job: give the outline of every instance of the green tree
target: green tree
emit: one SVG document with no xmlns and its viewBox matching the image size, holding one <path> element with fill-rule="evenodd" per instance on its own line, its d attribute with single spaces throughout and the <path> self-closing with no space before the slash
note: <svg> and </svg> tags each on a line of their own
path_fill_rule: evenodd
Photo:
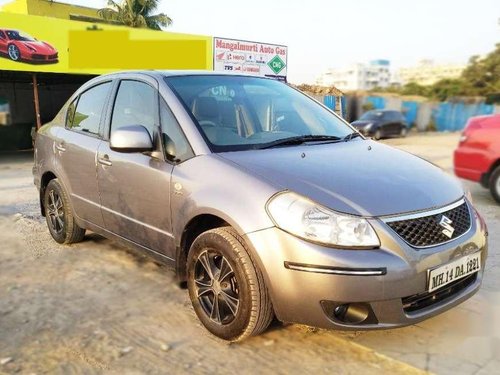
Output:
<svg viewBox="0 0 500 375">
<path fill-rule="evenodd" d="M 429 92 L 429 88 L 430 87 L 421 85 L 415 82 L 410 82 L 403 86 L 400 92 L 403 95 L 413 95 L 424 96 L 428 96 Z"/>
<path fill-rule="evenodd" d="M 107 7 L 99 10 L 98 13 L 103 19 L 119 22 L 130 27 L 143 28 L 148 28 L 156 30 L 161 30 L 162 27 L 167 27 L 171 25 L 172 19 L 163 13 L 153 14 L 158 6 L 159 0 L 123 0 L 119 2 L 112 0 L 108 0 Z"/>
<path fill-rule="evenodd" d="M 499 42 L 494 50 L 483 58 L 476 56 L 472 56 L 467 67 L 463 72 L 461 77 L 463 81 L 464 95 L 475 96 L 486 96 L 492 94 L 500 93 L 500 44 Z"/>
<path fill-rule="evenodd" d="M 449 98 L 458 96 L 464 94 L 464 88 L 463 79 L 458 78 L 456 79 L 443 79 L 430 86 L 428 89 L 428 96 L 433 99 L 436 99 L 440 101 L 445 101 Z"/>
</svg>

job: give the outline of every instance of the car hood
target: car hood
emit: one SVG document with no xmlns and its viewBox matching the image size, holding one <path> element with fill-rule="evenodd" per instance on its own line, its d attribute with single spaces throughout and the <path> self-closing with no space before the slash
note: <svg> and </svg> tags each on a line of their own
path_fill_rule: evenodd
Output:
<svg viewBox="0 0 500 375">
<path fill-rule="evenodd" d="M 22 43 L 27 46 L 29 46 L 37 50 L 37 52 L 52 52 L 56 50 L 50 45 L 44 42 L 40 41 L 23 41 Z"/>
<path fill-rule="evenodd" d="M 463 197 L 464 193 L 460 183 L 454 178 L 432 164 L 418 157 L 374 141 L 354 140 L 349 142 L 307 145 L 260 150 L 224 153 L 220 155 L 253 173 L 268 180 L 280 189 L 294 191 L 336 211 L 363 216 L 383 216 L 423 210 L 444 206 Z"/>
</svg>

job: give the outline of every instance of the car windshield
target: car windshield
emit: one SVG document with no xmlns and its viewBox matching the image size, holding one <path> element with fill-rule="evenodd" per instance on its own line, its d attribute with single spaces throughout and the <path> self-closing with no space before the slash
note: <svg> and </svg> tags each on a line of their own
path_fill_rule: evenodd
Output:
<svg viewBox="0 0 500 375">
<path fill-rule="evenodd" d="M 21 31 L 11 30 L 9 30 L 6 32 L 9 38 L 9 39 L 13 40 L 24 41 L 35 41 L 35 38 L 34 38 L 28 34 Z"/>
<path fill-rule="evenodd" d="M 382 118 L 384 113 L 381 111 L 369 111 L 365 113 L 358 119 L 361 121 L 371 121 L 378 120 Z"/>
<path fill-rule="evenodd" d="M 212 151 L 217 152 L 243 150 L 291 145 L 307 142 L 330 142 L 341 139 L 351 134 L 353 130 L 340 118 L 305 95 L 281 82 L 265 78 L 222 75 L 165 76 L 165 80 L 178 96 L 194 119 Z"/>
</svg>

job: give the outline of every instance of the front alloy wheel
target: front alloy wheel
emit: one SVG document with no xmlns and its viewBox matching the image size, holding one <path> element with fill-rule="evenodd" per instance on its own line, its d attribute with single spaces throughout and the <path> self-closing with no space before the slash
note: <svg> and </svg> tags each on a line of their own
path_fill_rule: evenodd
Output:
<svg viewBox="0 0 500 375">
<path fill-rule="evenodd" d="M 234 271 L 226 258 L 215 250 L 206 250 L 198 256 L 195 267 L 195 284 L 197 297 L 201 307 L 207 316 L 216 323 L 223 325 L 228 324 L 234 320 L 238 312 L 240 303 L 239 298 L 239 290 Z"/>
<path fill-rule="evenodd" d="M 253 260 L 244 239 L 233 229 L 228 227 L 209 230 L 199 235 L 194 241 L 189 251 L 187 262 L 187 285 L 194 310 L 199 319 L 206 329 L 219 338 L 231 341 L 240 341 L 250 336 L 259 334 L 269 326 L 274 314 L 269 294 L 261 271 Z"/>
<path fill-rule="evenodd" d="M 19 60 L 21 56 L 19 48 L 15 45 L 14 44 L 10 44 L 8 47 L 8 54 L 10 59 L 14 61 L 18 61 Z"/>
</svg>

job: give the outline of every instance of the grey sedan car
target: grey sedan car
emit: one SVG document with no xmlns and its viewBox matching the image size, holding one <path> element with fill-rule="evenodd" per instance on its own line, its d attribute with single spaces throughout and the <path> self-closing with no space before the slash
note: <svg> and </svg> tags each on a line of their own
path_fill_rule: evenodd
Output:
<svg viewBox="0 0 500 375">
<path fill-rule="evenodd" d="M 397 327 L 416 323 L 442 312 L 470 298 L 480 287 L 488 249 L 486 225 L 457 180 L 423 159 L 367 139 L 329 109 L 284 83 L 264 78 L 201 72 L 147 72 L 119 73 L 98 77 L 85 84 L 72 96 L 54 120 L 42 127 L 36 136 L 34 179 L 40 193 L 41 212 L 55 241 L 67 244 L 83 240 L 87 229 L 152 255 L 159 261 L 175 267 L 180 285 L 187 287 L 196 314 L 207 329 L 224 340 L 237 341 L 264 331 L 273 319 L 327 328 L 360 330 Z"/>
</svg>

